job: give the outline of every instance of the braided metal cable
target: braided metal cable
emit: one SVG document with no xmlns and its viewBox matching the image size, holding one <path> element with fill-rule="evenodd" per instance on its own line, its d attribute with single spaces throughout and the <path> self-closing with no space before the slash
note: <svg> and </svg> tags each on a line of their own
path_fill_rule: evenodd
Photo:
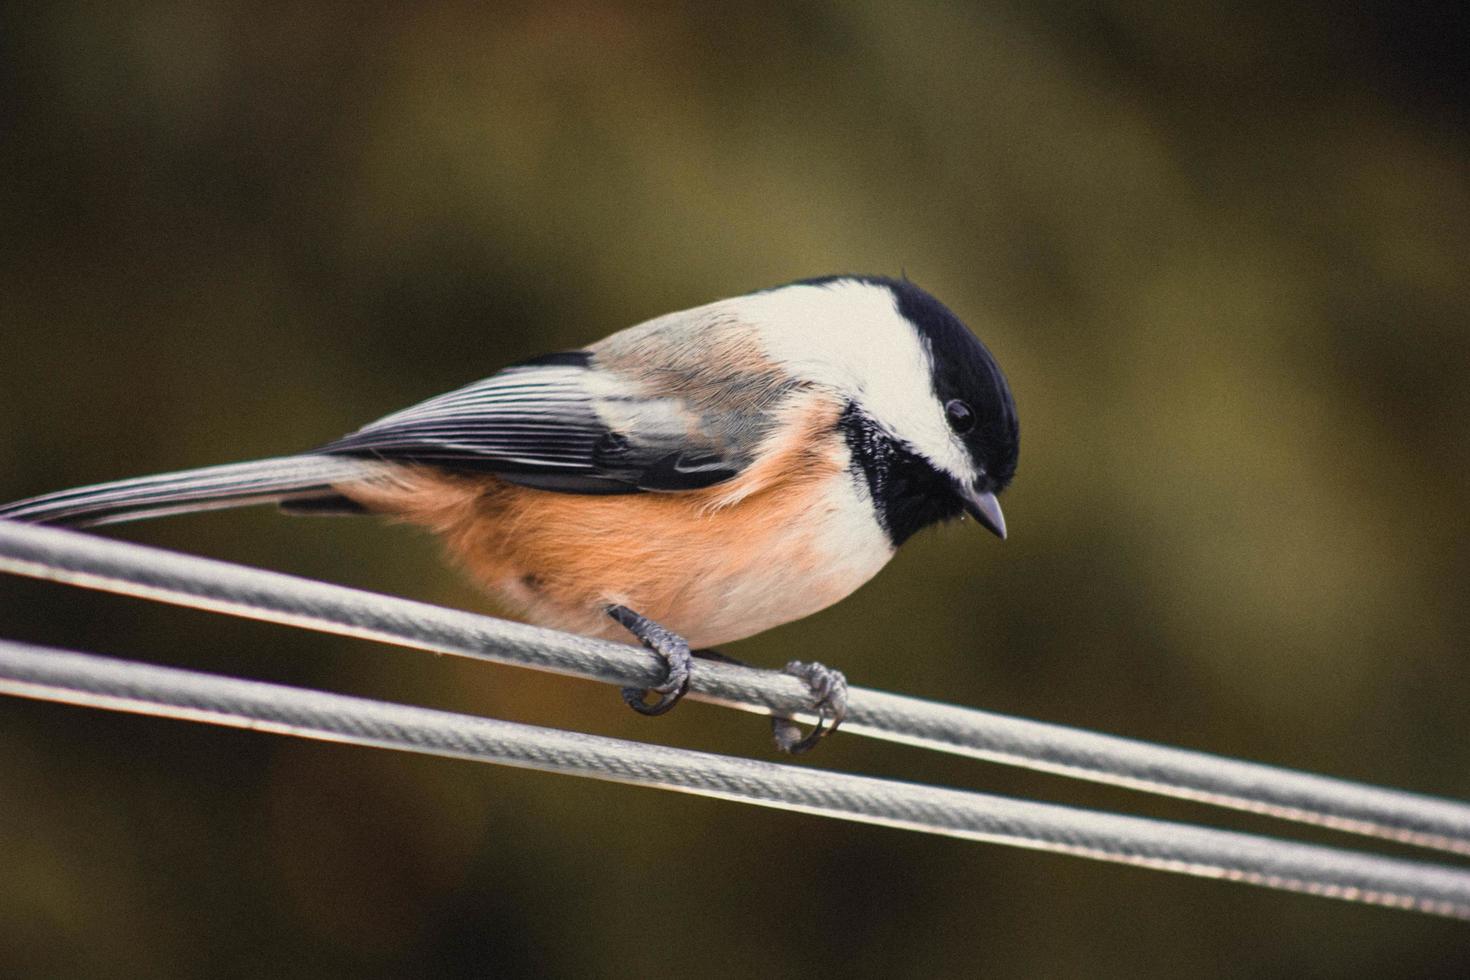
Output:
<svg viewBox="0 0 1470 980">
<path fill-rule="evenodd" d="M 0 571 L 425 650 L 542 669 L 628 687 L 649 687 L 664 679 L 663 662 L 646 650 L 276 573 L 63 530 L 0 520 Z M 853 687 L 843 731 L 1239 809 L 1461 854 L 1470 854 L 1470 805 L 1458 802 L 961 707 Z M 805 685 L 789 675 L 700 661 L 693 672 L 691 696 L 755 712 L 800 715 L 809 695 Z"/>
<path fill-rule="evenodd" d="M 500 764 L 659 788 L 952 837 L 998 843 L 1470 920 L 1470 871 L 1219 830 L 672 748 L 57 650 L 0 640 L 0 692 L 17 696 L 367 746 Z"/>
</svg>

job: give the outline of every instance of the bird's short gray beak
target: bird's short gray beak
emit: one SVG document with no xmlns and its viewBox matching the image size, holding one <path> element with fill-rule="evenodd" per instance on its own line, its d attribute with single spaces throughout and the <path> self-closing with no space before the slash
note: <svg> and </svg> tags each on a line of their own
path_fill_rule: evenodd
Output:
<svg viewBox="0 0 1470 980">
<path fill-rule="evenodd" d="M 994 493 L 961 484 L 957 488 L 964 505 L 965 511 L 984 527 L 1004 541 L 1007 535 L 1005 520 L 999 503 Z"/>
</svg>

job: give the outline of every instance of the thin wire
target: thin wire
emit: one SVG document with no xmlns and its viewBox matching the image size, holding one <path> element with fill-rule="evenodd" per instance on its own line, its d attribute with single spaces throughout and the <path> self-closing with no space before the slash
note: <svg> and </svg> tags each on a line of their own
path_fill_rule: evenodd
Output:
<svg viewBox="0 0 1470 980">
<path fill-rule="evenodd" d="M 540 669 L 625 686 L 650 687 L 664 678 L 662 661 L 641 648 L 567 634 L 417 602 L 64 530 L 0 520 L 0 571 L 418 649 Z M 1165 795 L 1178 797 L 1460 854 L 1470 854 L 1470 805 L 1458 802 L 977 710 L 853 687 L 843 731 Z M 783 674 L 700 661 L 692 674 L 691 696 L 750 711 L 802 716 L 808 693 L 802 682 Z"/>
<path fill-rule="evenodd" d="M 1470 920 L 1470 871 L 1188 825 L 685 750 L 107 658 L 0 640 L 0 693 L 41 700 L 560 773 L 671 790 L 871 824 L 1015 846 Z"/>
</svg>

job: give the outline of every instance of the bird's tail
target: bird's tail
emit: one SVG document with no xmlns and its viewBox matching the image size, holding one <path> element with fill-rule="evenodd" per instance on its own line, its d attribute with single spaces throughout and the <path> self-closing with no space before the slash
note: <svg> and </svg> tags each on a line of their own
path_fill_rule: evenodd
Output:
<svg viewBox="0 0 1470 980">
<path fill-rule="evenodd" d="M 308 454 L 268 459 L 148 476 L 60 491 L 0 506 L 0 519 L 79 526 L 90 526 L 162 516 L 275 502 L 287 509 L 321 513 L 354 509 L 350 501 L 333 488 L 337 485 L 364 481 L 383 474 L 382 463 L 342 456 Z"/>
</svg>

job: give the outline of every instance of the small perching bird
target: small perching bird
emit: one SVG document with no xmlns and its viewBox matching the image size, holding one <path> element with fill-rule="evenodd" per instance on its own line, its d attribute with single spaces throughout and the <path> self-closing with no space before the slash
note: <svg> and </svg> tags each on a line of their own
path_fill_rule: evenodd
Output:
<svg viewBox="0 0 1470 980">
<path fill-rule="evenodd" d="M 794 283 L 655 318 L 580 350 L 542 356 L 377 421 L 315 452 L 126 480 L 54 493 L 0 507 L 0 518 L 86 526 L 265 502 L 299 513 L 377 513 L 430 528 L 478 582 L 519 609 L 528 621 L 597 637 L 635 636 L 666 661 L 669 674 L 651 705 L 640 690 L 624 691 L 629 704 L 645 714 L 659 714 L 676 704 L 688 688 L 691 651 L 721 657 L 709 649 L 818 612 L 866 583 L 916 531 L 966 513 L 1003 539 L 1006 529 L 997 497 L 1014 475 L 1018 454 L 1018 421 L 1008 384 L 990 353 L 950 310 L 910 281 L 865 276 L 837 276 Z M 777 742 L 786 751 L 803 751 L 839 723 L 846 706 L 843 675 L 819 664 L 791 662 L 786 669 L 809 683 L 821 722 L 805 739 L 778 723 Z"/>
</svg>

